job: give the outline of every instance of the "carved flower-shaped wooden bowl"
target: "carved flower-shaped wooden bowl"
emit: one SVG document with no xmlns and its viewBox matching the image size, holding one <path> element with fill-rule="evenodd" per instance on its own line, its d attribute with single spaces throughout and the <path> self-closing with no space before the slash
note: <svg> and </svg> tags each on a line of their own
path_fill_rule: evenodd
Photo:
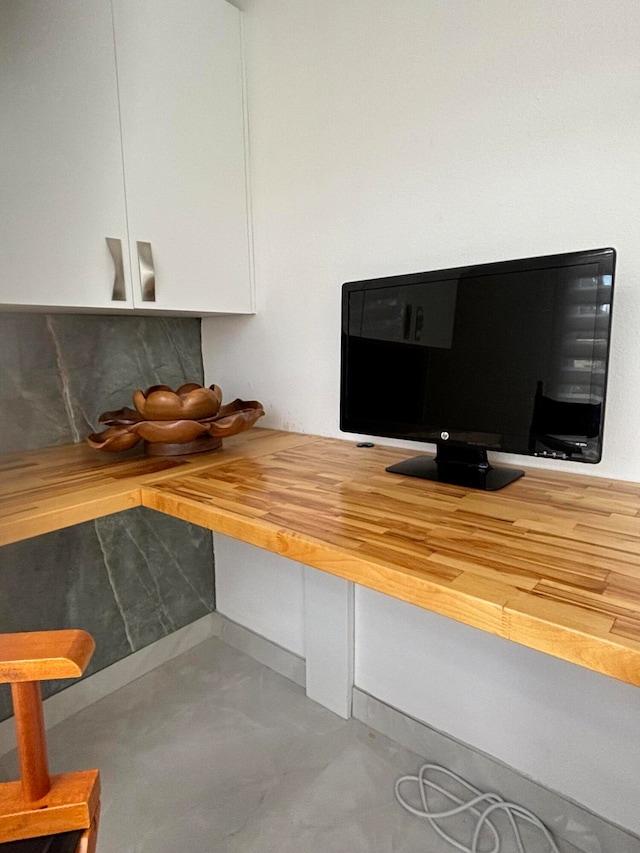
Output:
<svg viewBox="0 0 640 853">
<path fill-rule="evenodd" d="M 250 428 L 265 412 L 259 401 L 244 401 L 239 399 L 222 406 L 222 391 L 215 385 L 205 388 L 194 383 L 188 383 L 175 391 L 164 385 L 151 386 L 146 392 L 136 391 L 133 397 L 135 409 L 127 408 L 103 413 L 98 420 L 106 429 L 88 436 L 87 441 L 91 447 L 108 452 L 124 451 L 144 441 L 147 455 L 180 455 L 216 449 L 222 445 L 222 439 Z"/>
<path fill-rule="evenodd" d="M 183 385 L 175 392 L 167 385 L 156 385 L 151 387 L 145 392 L 138 390 L 133 394 L 133 402 L 137 411 L 145 420 L 156 421 L 169 421 L 181 419 L 195 420 L 214 416 L 220 408 L 222 400 L 222 391 L 216 384 L 206 388 L 194 383 L 188 383 Z"/>
</svg>

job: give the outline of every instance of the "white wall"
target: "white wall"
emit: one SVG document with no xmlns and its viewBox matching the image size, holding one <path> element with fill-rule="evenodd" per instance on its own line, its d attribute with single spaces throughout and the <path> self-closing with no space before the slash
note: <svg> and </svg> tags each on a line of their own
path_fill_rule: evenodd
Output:
<svg viewBox="0 0 640 853">
<path fill-rule="evenodd" d="M 304 581 L 302 567 L 297 563 L 264 551 L 258 551 L 254 547 L 220 534 L 214 534 L 214 549 L 216 565 L 216 609 L 227 617 L 303 658 L 305 653 L 304 634 Z"/>
<path fill-rule="evenodd" d="M 207 381 L 220 383 L 229 397 L 260 398 L 269 412 L 262 425 L 337 436 L 340 286 L 346 280 L 611 245 L 619 250 L 614 333 L 604 461 L 584 472 L 640 480 L 640 452 L 637 448 L 640 376 L 640 230 L 640 5 L 634 0 L 341 0 L 244 0 L 256 270 L 257 315 L 249 318 L 207 318 L 202 325 Z M 356 678 L 358 685 L 397 707 L 487 751 L 638 833 L 640 828 L 634 779 L 640 778 L 640 739 L 632 737 L 640 719 L 639 690 L 362 590 L 356 600 Z M 299 582 L 284 569 L 272 572 L 272 596 L 299 621 Z M 217 564 L 220 583 L 241 564 L 248 574 L 261 568 L 262 554 L 231 545 Z M 218 607 L 251 628 L 256 621 L 255 604 L 227 585 Z M 480 700 L 470 699 L 469 676 Z"/>
</svg>

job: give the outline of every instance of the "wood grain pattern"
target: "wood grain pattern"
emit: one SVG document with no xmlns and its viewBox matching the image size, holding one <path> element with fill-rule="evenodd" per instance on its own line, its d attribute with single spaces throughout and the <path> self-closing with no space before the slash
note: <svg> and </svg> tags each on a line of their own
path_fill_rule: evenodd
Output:
<svg viewBox="0 0 640 853">
<path fill-rule="evenodd" d="M 0 783 L 0 841 L 6 842 L 83 829 L 82 844 L 87 851 L 94 850 L 98 819 L 100 786 L 98 770 L 50 777 L 40 684 L 40 680 L 76 677 L 82 674 L 96 646 L 91 635 L 79 629 L 0 635 L 0 681 L 11 683 L 20 774 L 20 781 Z"/>
<path fill-rule="evenodd" d="M 526 476 L 499 492 L 487 493 L 385 473 L 385 467 L 409 456 L 410 452 L 386 447 L 357 448 L 355 443 L 255 428 L 227 441 L 220 452 L 167 459 L 105 458 L 80 445 L 6 457 L 0 461 L 0 545 L 140 504 L 225 534 L 514 641 L 640 686 L 640 485 L 587 476 L 528 469 Z"/>
<path fill-rule="evenodd" d="M 40 680 L 80 677 L 94 652 L 95 643 L 91 635 L 81 629 L 7 634 L 0 635 L 0 682 L 11 684 L 18 754 L 21 774 L 22 800 L 26 806 L 42 799 L 50 789 L 50 783 L 40 684 Z"/>
<path fill-rule="evenodd" d="M 49 771 L 40 682 L 23 682 L 11 683 L 16 732 L 17 748 L 21 773 L 22 796 L 25 803 L 31 803 L 42 798 L 50 789 Z"/>
<path fill-rule="evenodd" d="M 81 629 L 66 629 L 62 630 L 0 634 L 0 683 L 8 683 L 75 678 L 82 675 L 95 649 L 95 643 L 91 635 Z"/>
<path fill-rule="evenodd" d="M 22 790 L 20 781 L 3 783 L 0 787 L 0 838 L 5 842 L 68 831 L 84 829 L 90 827 L 97 813 L 100 797 L 100 779 L 97 769 L 51 776 L 51 790 L 38 802 L 37 807 L 29 807 L 22 798 Z"/>
<path fill-rule="evenodd" d="M 310 443 L 206 469 L 189 471 L 142 487 L 142 504 L 242 540 L 487 631 L 640 686 L 640 485 L 589 477 L 528 470 L 525 477 L 499 492 L 487 493 L 385 473 L 385 466 L 408 456 L 408 451 L 382 447 L 357 448 L 353 442 L 320 438 Z"/>
<path fill-rule="evenodd" d="M 223 450 L 187 456 L 150 458 L 135 452 L 105 455 L 83 444 L 70 445 L 20 453 L 0 457 L 0 545 L 8 544 L 131 508 L 140 505 L 140 484 L 159 478 L 169 477 L 186 469 L 209 467 L 237 457 L 240 446 L 245 457 L 264 452 L 264 445 L 276 448 L 309 441 L 309 437 L 266 430 L 251 430 L 245 434 L 227 439 Z"/>
</svg>

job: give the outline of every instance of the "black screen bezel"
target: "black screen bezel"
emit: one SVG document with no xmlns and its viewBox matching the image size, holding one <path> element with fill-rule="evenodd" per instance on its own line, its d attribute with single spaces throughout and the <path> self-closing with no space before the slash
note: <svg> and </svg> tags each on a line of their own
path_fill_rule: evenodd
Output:
<svg viewBox="0 0 640 853">
<path fill-rule="evenodd" d="M 415 433 L 414 425 L 400 424 L 348 417 L 348 387 L 349 357 L 348 308 L 350 295 L 356 291 L 412 285 L 465 277 L 496 275 L 554 267 L 567 267 L 597 262 L 599 282 L 605 276 L 610 276 L 610 297 L 613 298 L 616 251 L 611 247 L 605 248 L 455 267 L 344 283 L 342 289 L 340 410 L 340 429 L 345 432 L 397 439 L 405 439 L 433 443 L 438 443 L 441 430 L 447 429 L 446 423 Z M 447 442 L 451 446 L 481 448 L 488 450 L 532 456 L 554 456 L 554 454 L 525 451 L 521 448 L 523 436 L 514 437 L 502 434 L 498 442 L 483 442 L 475 431 L 458 429 L 455 434 L 448 437 Z M 598 440 L 598 454 L 596 459 L 584 459 L 569 457 L 570 461 L 597 462 L 601 460 L 606 406 L 606 393 L 611 337 L 611 315 L 609 320 L 601 419 Z"/>
</svg>

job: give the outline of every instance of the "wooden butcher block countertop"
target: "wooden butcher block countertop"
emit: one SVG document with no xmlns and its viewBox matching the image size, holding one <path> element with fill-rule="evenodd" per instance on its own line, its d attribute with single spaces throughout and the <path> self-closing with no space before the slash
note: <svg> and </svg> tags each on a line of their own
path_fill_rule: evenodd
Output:
<svg viewBox="0 0 640 853">
<path fill-rule="evenodd" d="M 271 449 L 302 441 L 310 441 L 309 437 L 266 430 L 251 430 L 239 436 L 225 440 L 225 447 L 218 451 L 187 456 L 159 457 L 146 457 L 138 450 L 120 453 L 106 453 L 94 450 L 85 444 L 76 444 L 0 456 L 0 546 L 141 505 L 140 485 L 160 478 L 165 479 L 193 468 L 209 467 L 238 458 L 238 451 L 243 458 L 264 451 L 266 438 Z"/>
<path fill-rule="evenodd" d="M 412 454 L 406 450 L 384 447 L 358 448 L 354 442 L 257 429 L 226 440 L 222 451 L 164 459 L 101 454 L 79 445 L 0 458 L 0 545 L 140 504 L 255 545 L 497 635 L 640 686 L 640 484 L 528 469 L 525 477 L 497 492 L 482 492 L 384 472 L 385 467 Z"/>
</svg>

